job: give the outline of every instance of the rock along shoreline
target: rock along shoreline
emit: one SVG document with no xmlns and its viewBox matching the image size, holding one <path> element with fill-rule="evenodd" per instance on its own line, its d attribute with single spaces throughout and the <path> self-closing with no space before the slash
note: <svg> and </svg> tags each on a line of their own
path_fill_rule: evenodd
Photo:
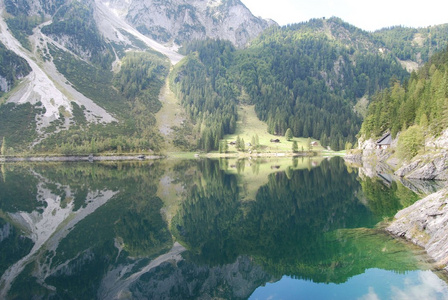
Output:
<svg viewBox="0 0 448 300">
<path fill-rule="evenodd" d="M 443 269 L 448 273 L 448 188 L 443 189 L 424 198 L 418 201 L 412 205 L 400 211 L 395 215 L 394 220 L 386 229 L 392 235 L 404 238 L 424 248 L 428 255 L 434 259 L 437 268 Z"/>
<path fill-rule="evenodd" d="M 448 187 L 447 183 L 448 177 L 448 129 L 444 134 L 444 138 L 428 144 L 432 149 L 424 154 L 418 156 L 407 162 L 400 162 L 392 156 L 393 152 L 389 149 L 385 150 L 375 149 L 374 141 L 365 141 L 357 152 L 345 156 L 346 161 L 360 166 L 360 172 L 370 177 L 383 173 L 392 173 L 401 180 L 437 181 L 444 185 L 442 189 L 427 196 L 408 207 L 399 211 L 385 230 L 391 235 L 405 239 L 423 248 L 435 263 L 435 267 L 448 273 Z"/>
</svg>

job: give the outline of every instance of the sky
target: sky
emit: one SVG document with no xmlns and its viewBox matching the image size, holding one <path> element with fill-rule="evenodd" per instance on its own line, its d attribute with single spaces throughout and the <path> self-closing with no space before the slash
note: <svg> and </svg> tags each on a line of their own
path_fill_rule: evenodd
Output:
<svg viewBox="0 0 448 300">
<path fill-rule="evenodd" d="M 398 25 L 415 28 L 448 23 L 448 0 L 442 0 L 359 0 L 241 0 L 251 11 L 254 15 L 272 19 L 281 25 L 285 25 L 295 23 L 299 23 L 314 18 L 330 17 L 335 16 L 355 26 L 368 31 L 374 31 L 386 27 Z"/>
</svg>

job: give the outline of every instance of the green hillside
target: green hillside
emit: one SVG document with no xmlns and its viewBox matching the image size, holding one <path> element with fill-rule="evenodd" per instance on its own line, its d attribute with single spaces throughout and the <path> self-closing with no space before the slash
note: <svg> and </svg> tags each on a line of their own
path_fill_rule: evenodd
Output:
<svg viewBox="0 0 448 300">
<path fill-rule="evenodd" d="M 368 114 L 362 125 L 361 134 L 367 138 L 373 137 L 374 138 L 378 137 L 387 131 L 391 131 L 393 138 L 401 131 L 399 146 L 399 151 L 403 157 L 409 158 L 415 155 L 423 146 L 424 136 L 433 135 L 437 136 L 448 127 L 448 49 L 431 57 L 431 59 L 417 72 L 412 73 L 410 79 L 404 84 L 395 81 L 389 88 L 375 95 L 374 99 L 369 108 Z"/>
<path fill-rule="evenodd" d="M 420 66 L 427 62 L 431 56 L 445 48 L 448 44 L 448 24 L 444 24 L 437 26 L 432 26 L 424 28 L 410 28 L 399 26 L 379 30 L 373 33 L 373 36 L 396 56 L 401 60 L 405 61 L 409 60 L 415 62 Z"/>
<path fill-rule="evenodd" d="M 329 20 L 313 20 L 309 22 L 285 27 L 268 29 L 246 49 L 236 51 L 228 42 L 207 40 L 192 42 L 183 48 L 187 57 L 182 64 L 176 67 L 172 76 L 174 89 L 193 121 L 199 124 L 195 129 L 201 138 L 197 146 L 207 151 L 217 149 L 220 139 L 226 134 L 234 133 L 234 122 L 237 121 L 236 104 L 242 103 L 255 105 L 255 110 L 259 119 L 268 124 L 268 133 L 283 136 L 290 127 L 294 136 L 319 139 L 323 146 L 329 146 L 335 150 L 343 149 L 348 142 L 354 143 L 361 124 L 361 117 L 352 109 L 361 97 L 373 95 L 377 91 L 387 87 L 391 78 L 396 78 L 401 81 L 409 75 L 393 55 L 378 51 L 377 41 L 369 34 L 335 18 Z"/>
</svg>

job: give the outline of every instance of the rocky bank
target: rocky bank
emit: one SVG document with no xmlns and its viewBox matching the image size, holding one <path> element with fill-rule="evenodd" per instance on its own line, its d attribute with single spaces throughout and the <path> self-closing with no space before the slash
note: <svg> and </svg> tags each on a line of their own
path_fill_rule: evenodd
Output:
<svg viewBox="0 0 448 300">
<path fill-rule="evenodd" d="M 402 210 L 396 214 L 393 222 L 387 227 L 387 231 L 396 236 L 402 237 L 424 248 L 429 255 L 435 260 L 437 266 L 448 272 L 448 188 L 445 188 L 435 193 L 430 195 L 423 199 L 418 201 L 411 206 Z"/>
<path fill-rule="evenodd" d="M 408 161 L 399 161 L 394 154 L 398 138 L 393 140 L 390 148 L 385 150 L 376 149 L 375 140 L 360 140 L 358 150 L 346 156 L 346 160 L 360 165 L 360 173 L 370 177 L 385 173 L 398 177 L 403 184 L 418 181 L 422 182 L 437 181 L 439 186 L 443 185 L 441 189 L 418 201 L 411 206 L 399 211 L 395 216 L 393 222 L 385 229 L 393 235 L 404 238 L 424 248 L 429 255 L 433 258 L 438 268 L 443 269 L 448 272 L 448 189 L 446 182 L 448 178 L 448 130 L 446 130 L 437 138 L 427 138 L 425 145 L 426 152 L 419 155 Z"/>
</svg>

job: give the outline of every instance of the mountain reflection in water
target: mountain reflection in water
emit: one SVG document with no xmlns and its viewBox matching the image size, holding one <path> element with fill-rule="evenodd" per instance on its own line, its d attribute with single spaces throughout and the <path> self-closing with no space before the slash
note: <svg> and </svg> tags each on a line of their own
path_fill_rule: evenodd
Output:
<svg viewBox="0 0 448 300">
<path fill-rule="evenodd" d="M 385 183 L 379 178 L 359 178 L 356 169 L 348 168 L 340 158 L 315 160 L 283 158 L 275 160 L 230 161 L 226 160 L 163 160 L 151 162 L 107 163 L 6 164 L 1 166 L 0 193 L 0 296 L 5 299 L 28 298 L 53 299 L 203 299 L 218 298 L 229 299 L 266 298 L 287 283 L 299 287 L 310 281 L 321 291 L 320 283 L 348 287 L 360 276 L 370 276 L 371 282 L 385 276 L 383 272 L 411 278 L 425 274 L 435 277 L 441 289 L 436 295 L 447 295 L 447 284 L 428 269 L 420 250 L 385 234 L 375 226 L 383 220 L 391 217 L 400 209 L 413 203 L 420 197 L 399 182 Z M 365 287 L 356 297 L 367 294 L 369 287 Z"/>
</svg>

